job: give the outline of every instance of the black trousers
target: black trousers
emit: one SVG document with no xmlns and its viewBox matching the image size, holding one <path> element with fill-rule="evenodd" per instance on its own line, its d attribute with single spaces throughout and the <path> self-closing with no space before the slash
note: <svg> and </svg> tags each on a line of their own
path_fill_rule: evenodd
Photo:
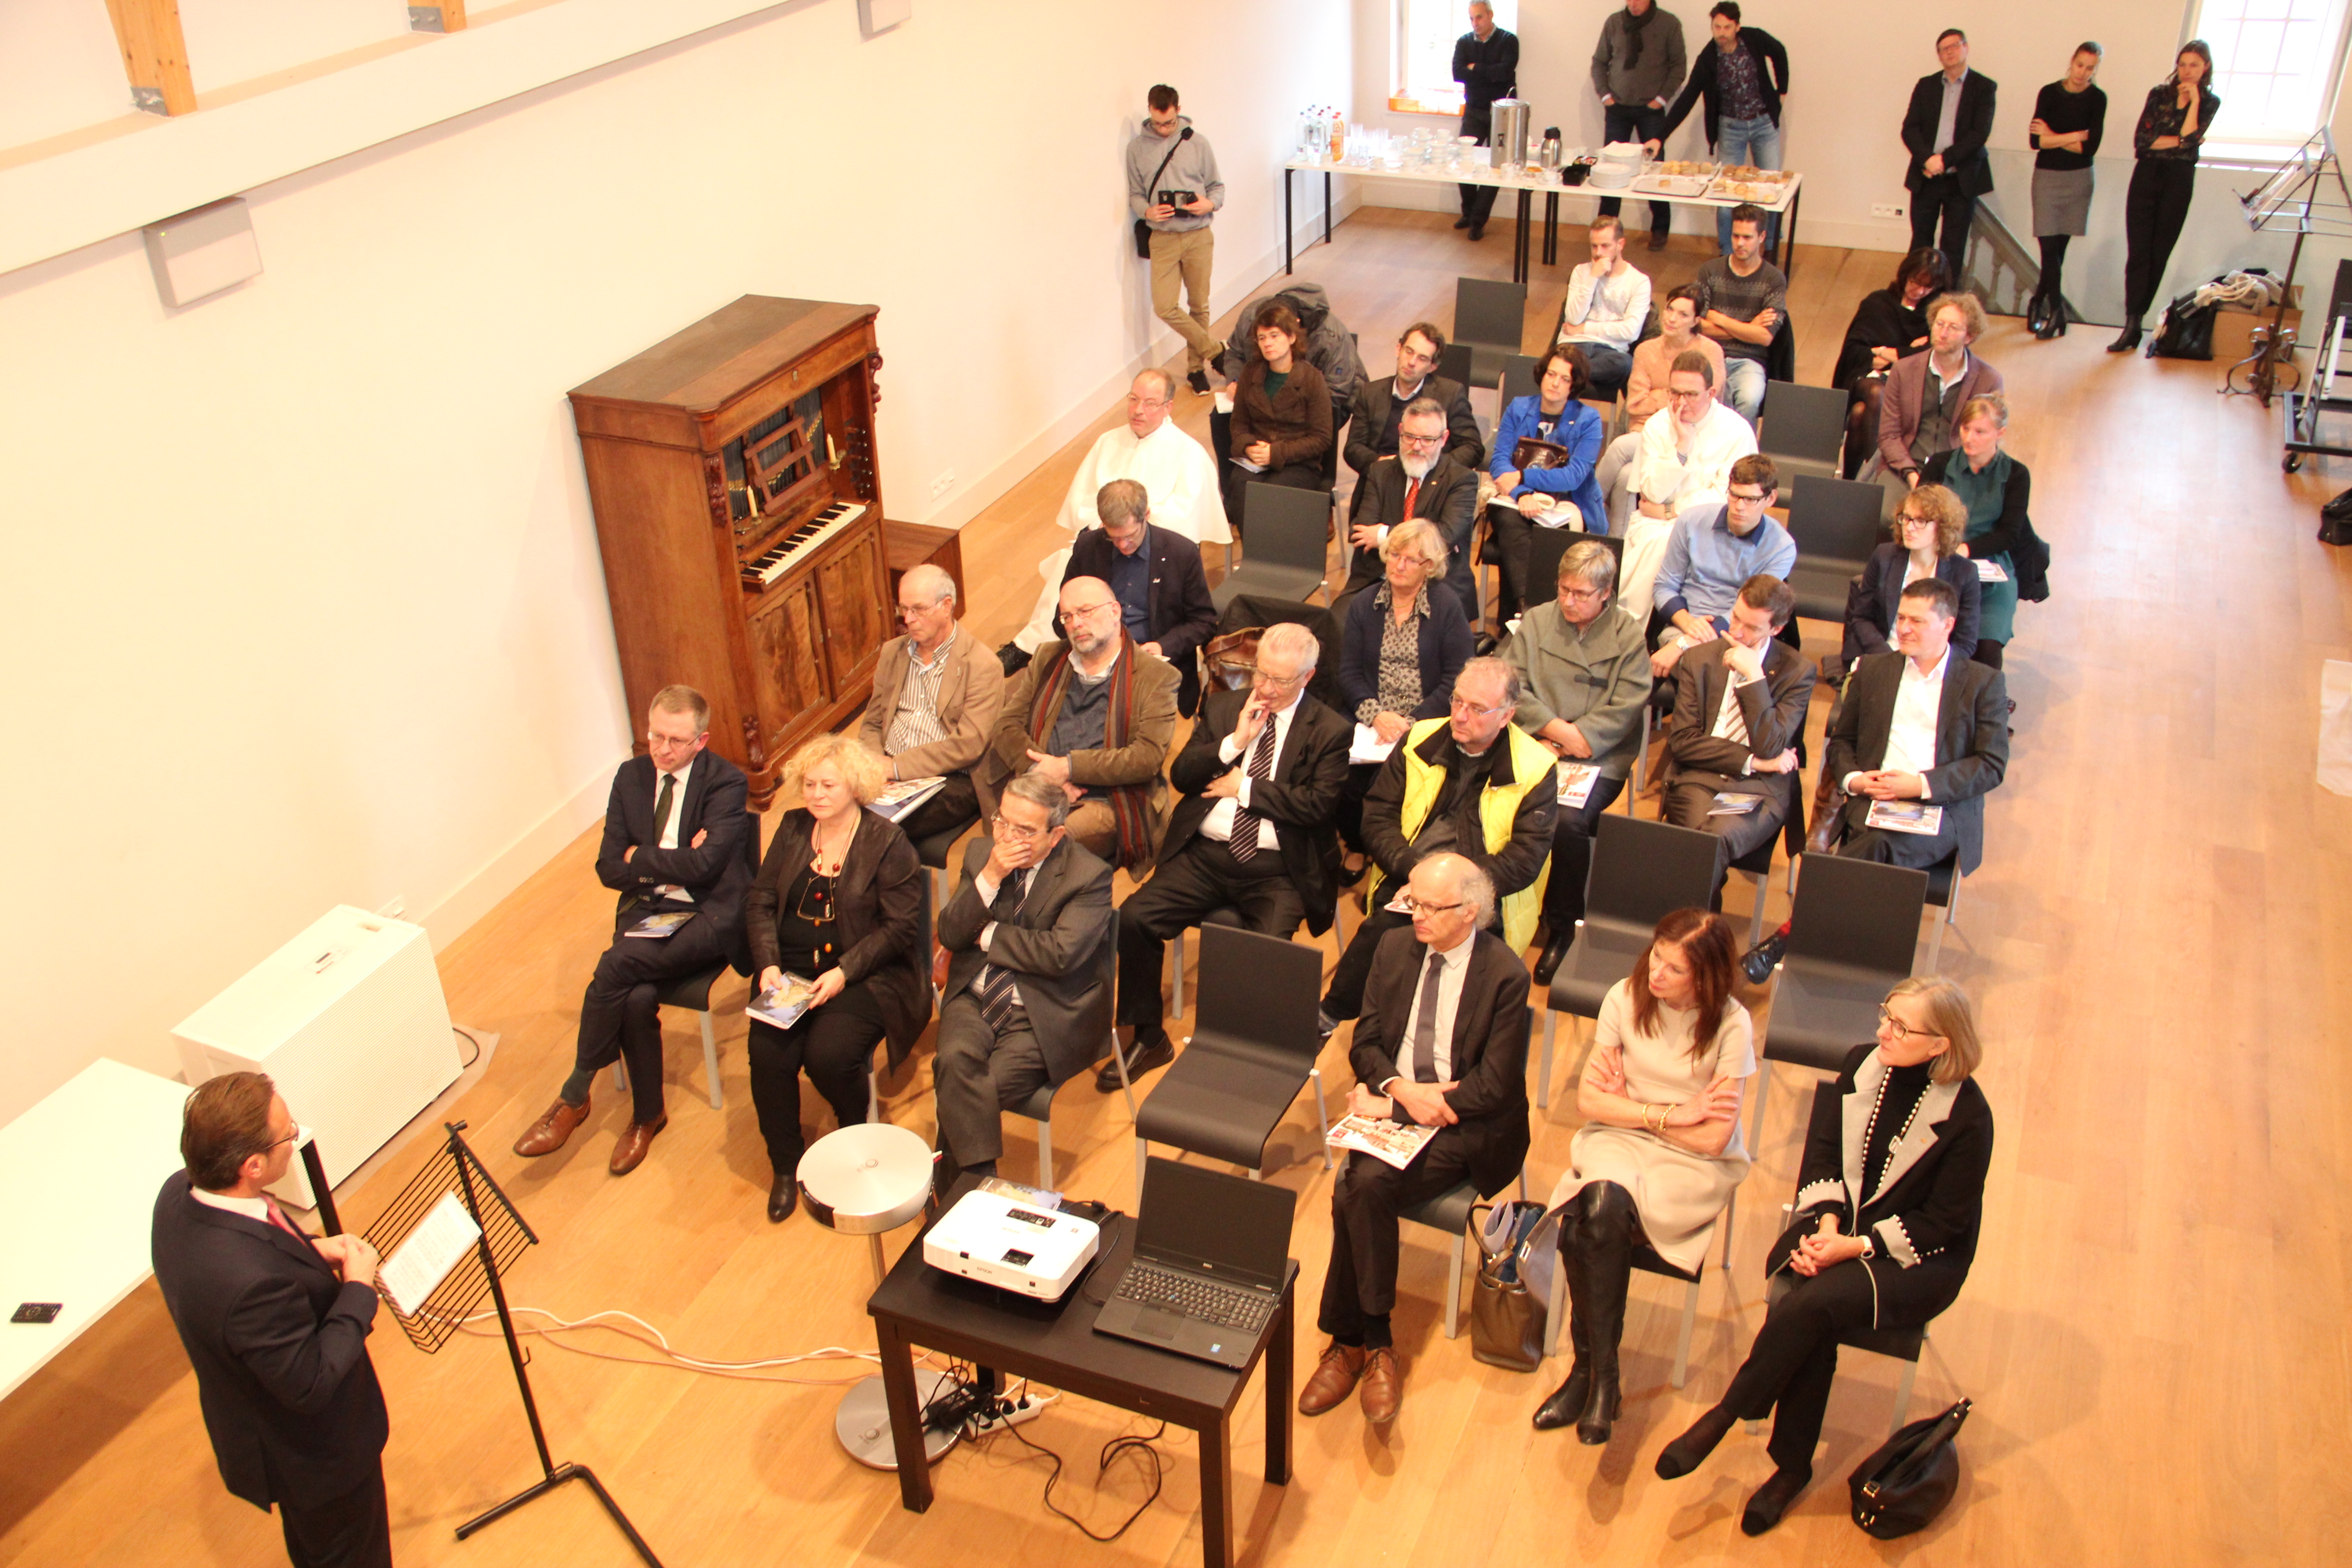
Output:
<svg viewBox="0 0 2352 1568">
<path fill-rule="evenodd" d="M 1544 904 L 1545 921 L 1554 940 L 1570 931 L 1584 914 L 1592 843 L 1600 818 L 1621 795 L 1627 780 L 1604 776 L 1595 779 L 1584 806 L 1572 808 L 1562 805 L 1557 816 L 1550 871 Z"/>
<path fill-rule="evenodd" d="M 898 824 L 908 838 L 920 848 L 923 839 L 969 823 L 980 815 L 976 790 L 969 773 L 960 772 L 946 775 L 941 787 Z"/>
<path fill-rule="evenodd" d="M 1883 1258 L 1872 1263 L 1850 1259 L 1798 1284 L 1770 1304 L 1756 1342 L 1727 1391 L 1722 1404 L 1745 1419 L 1760 1419 L 1769 1411 L 1776 1416 L 1767 1451 L 1779 1468 L 1809 1474 L 1836 1370 L 1840 1335 L 1874 1326 L 1885 1329 L 1922 1327 L 1956 1300 L 1965 1274 L 1948 1267 L 1923 1264 L 1906 1269 Z"/>
<path fill-rule="evenodd" d="M 1175 857 L 1162 859 L 1145 885 L 1129 897 L 1119 909 L 1118 1022 L 1133 1026 L 1138 1045 L 1159 1038 L 1165 1031 L 1161 973 L 1167 941 L 1221 908 L 1239 910 L 1248 930 L 1286 940 L 1307 918 L 1303 895 L 1288 877 L 1278 851 L 1261 848 L 1246 864 L 1234 858 L 1228 846 L 1196 835 Z"/>
<path fill-rule="evenodd" d="M 789 1031 L 753 1018 L 749 1024 L 748 1063 L 755 1114 L 775 1175 L 790 1176 L 806 1150 L 800 1115 L 799 1076 L 803 1069 L 834 1112 L 839 1127 L 864 1123 L 872 1051 L 887 1032 L 879 1005 L 865 984 L 850 985 L 825 1005 L 810 1009 Z"/>
<path fill-rule="evenodd" d="M 289 1561 L 295 1568 L 392 1568 L 385 1484 L 379 1461 L 370 1480 L 344 1495 L 318 1502 L 279 1499 L 277 1508 Z"/>
<path fill-rule="evenodd" d="M 2155 300 L 2193 196 L 2196 166 L 2192 163 L 2142 157 L 2136 164 L 2127 192 L 2126 216 L 2127 247 L 2125 309 L 2126 325 L 2138 325 Z"/>
<path fill-rule="evenodd" d="M 1713 905 L 1719 908 L 1722 890 L 1730 865 L 1767 843 L 1780 832 L 1787 817 L 1777 798 L 1754 790 L 1741 791 L 1738 782 L 1710 773 L 1680 777 L 1670 786 L 1665 804 L 1664 819 L 1675 826 L 1708 833 L 1716 838 L 1717 857 L 1711 897 Z M 1762 804 L 1743 815 L 1709 816 L 1717 792 L 1757 794 Z"/>
<path fill-rule="evenodd" d="M 1318 1327 L 1328 1335 L 1360 1337 L 1366 1316 L 1384 1317 L 1393 1310 L 1400 1247 L 1400 1211 L 1457 1186 L 1470 1173 L 1460 1127 L 1441 1128 L 1410 1166 L 1400 1170 L 1360 1152 L 1350 1152 L 1332 1189 L 1333 1238 L 1318 1316 Z"/>
<path fill-rule="evenodd" d="M 1475 226 L 1488 222 L 1499 191 L 1499 186 L 1465 184 L 1458 186 L 1461 215 Z M 1491 145 L 1491 110 L 1486 108 L 1465 107 L 1457 134 L 1475 137 L 1479 146 Z"/>
<path fill-rule="evenodd" d="M 1666 115 L 1664 110 L 1618 103 L 1604 106 L 1604 141 L 1611 143 L 1636 141 L 1663 140 Z M 1667 202 L 1651 202 L 1651 232 L 1663 233 L 1671 232 L 1672 208 Z M 1598 214 L 1614 216 L 1621 212 L 1622 200 L 1612 195 L 1600 200 Z"/>
<path fill-rule="evenodd" d="M 575 1058 L 575 1071 L 592 1074 L 625 1057 L 635 1121 L 655 1122 L 664 1114 L 664 1076 L 657 997 L 660 984 L 727 963 L 734 952 L 738 932 L 699 913 L 666 939 L 628 938 L 617 934 L 655 910 L 675 907 L 667 901 L 639 906 L 617 918 L 614 941 L 601 958 L 583 995 Z"/>
<path fill-rule="evenodd" d="M 1911 247 L 1915 249 L 1936 247 L 1941 250 L 1955 279 L 1960 277 L 1977 201 L 1976 195 L 1965 192 L 1958 176 L 1948 174 L 1925 181 L 1919 188 L 1911 192 Z"/>
<path fill-rule="evenodd" d="M 1381 771 L 1381 763 L 1351 763 L 1335 814 L 1335 824 L 1345 845 L 1355 853 L 1365 853 L 1366 847 L 1362 837 L 1361 823 L 1364 800 Z"/>
</svg>

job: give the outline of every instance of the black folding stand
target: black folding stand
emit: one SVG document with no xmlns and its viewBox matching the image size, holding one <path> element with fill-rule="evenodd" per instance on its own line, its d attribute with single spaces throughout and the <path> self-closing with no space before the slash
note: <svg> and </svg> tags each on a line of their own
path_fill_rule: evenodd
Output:
<svg viewBox="0 0 2352 1568">
<path fill-rule="evenodd" d="M 436 1352 L 488 1294 L 495 1306 L 542 1472 L 542 1479 L 457 1528 L 459 1541 L 530 1502 L 573 1480 L 585 1482 L 648 1568 L 662 1568 L 661 1563 L 593 1471 L 582 1464 L 553 1462 L 526 1371 L 527 1359 L 520 1345 L 500 1277 L 537 1237 L 461 1136 L 465 1121 L 446 1123 L 447 1148 L 412 1181 L 366 1233 L 366 1239 L 387 1258 L 452 1193 L 457 1194 L 481 1231 L 468 1262 L 461 1259 L 412 1314 L 394 1313 L 410 1341 L 427 1353 Z"/>
</svg>

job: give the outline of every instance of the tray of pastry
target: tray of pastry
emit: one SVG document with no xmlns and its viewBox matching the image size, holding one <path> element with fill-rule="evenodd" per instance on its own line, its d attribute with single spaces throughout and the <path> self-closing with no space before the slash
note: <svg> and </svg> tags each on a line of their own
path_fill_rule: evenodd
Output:
<svg viewBox="0 0 2352 1568">
<path fill-rule="evenodd" d="M 1675 160 L 1650 163 L 1629 187 L 1633 193 L 1679 197 L 1696 197 L 1705 194 L 1720 172 L 1720 165 L 1706 162 Z"/>
<path fill-rule="evenodd" d="M 1721 169 L 1706 194 L 1713 198 L 1766 204 L 1778 203 L 1785 195 L 1793 175 L 1786 172 L 1761 169 L 1751 166 L 1730 166 Z"/>
</svg>

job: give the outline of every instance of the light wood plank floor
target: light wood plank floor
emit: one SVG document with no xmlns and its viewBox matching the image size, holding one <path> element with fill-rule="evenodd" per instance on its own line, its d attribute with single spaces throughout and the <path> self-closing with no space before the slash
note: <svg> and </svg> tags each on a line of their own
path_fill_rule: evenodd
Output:
<svg viewBox="0 0 2352 1568">
<path fill-rule="evenodd" d="M 1943 962 L 1979 998 L 1990 1046 L 1982 1076 L 2000 1125 L 1982 1254 L 1923 1363 L 1914 1413 L 1969 1394 L 1962 1498 L 1930 1533 L 1882 1550 L 1843 1520 L 1843 1475 L 1885 1432 L 1895 1367 L 1852 1355 L 1833 1397 L 1817 1485 L 1776 1534 L 1750 1542 L 1736 1531 L 1742 1498 L 1769 1470 L 1759 1442 L 1737 1434 L 1700 1475 L 1668 1485 L 1649 1471 L 1659 1446 L 1720 1390 L 1760 1318 L 1768 1219 L 1792 1184 L 1802 1074 L 1779 1073 L 1728 1285 L 1710 1272 L 1685 1392 L 1666 1386 L 1679 1291 L 1644 1276 L 1626 1327 L 1624 1420 L 1605 1450 L 1530 1432 L 1527 1417 L 1562 1369 L 1523 1376 L 1480 1366 L 1439 1330 L 1444 1255 L 1430 1234 L 1409 1234 L 1397 1327 L 1409 1365 L 1405 1413 L 1385 1439 L 1347 1410 L 1298 1426 L 1296 1479 L 1263 1487 L 1255 1394 L 1236 1422 L 1243 1555 L 1247 1563 L 2323 1563 L 2341 1560 L 2347 1501 L 2347 1016 L 2352 1010 L 2352 805 L 2313 784 L 2318 661 L 2347 656 L 2347 565 L 2313 540 L 2315 509 L 2352 468 L 2279 474 L 2276 416 L 2214 393 L 2220 367 L 2105 356 L 2093 330 L 2045 346 L 2002 321 L 1980 347 L 2009 376 L 2014 450 L 2036 473 L 2036 524 L 2054 546 L 2053 599 L 2025 610 L 2009 668 L 2019 707 L 2014 766 L 1989 812 L 1990 853 Z M 607 1309 L 634 1312 L 689 1354 L 737 1362 L 869 1343 L 864 1247 L 809 1222 L 765 1223 L 766 1162 L 751 1117 L 740 1015 L 721 1021 L 723 1113 L 709 1108 L 690 1021 L 671 1017 L 671 1127 L 637 1174 L 614 1182 L 603 1165 L 624 1113 L 606 1087 L 570 1150 L 528 1163 L 506 1152 L 569 1063 L 580 988 L 609 927 L 585 835 L 443 955 L 452 1014 L 504 1038 L 459 1113 L 545 1241 L 515 1271 L 514 1300 L 575 1318 Z M 835 1389 L 775 1380 L 849 1376 L 840 1363 L 725 1378 L 592 1358 L 537 1343 L 534 1381 L 556 1455 L 593 1464 L 669 1563 L 1193 1563 L 1200 1549 L 1194 1445 L 1173 1439 L 1163 1494 L 1116 1545 L 1094 1546 L 1039 1507 L 1045 1464 L 1008 1440 L 947 1458 L 929 1515 L 902 1513 L 892 1480 L 848 1462 L 830 1436 Z M 150 1285 L 0 1409 L 0 1563 L 242 1565 L 278 1560 L 274 1521 L 222 1493 L 206 1451 L 191 1375 Z M 476 1338 L 424 1357 L 386 1321 L 373 1343 L 394 1417 L 387 1464 L 398 1556 L 404 1563 L 623 1563 L 627 1550 L 577 1488 L 457 1545 L 453 1525 L 534 1479 L 530 1445 L 500 1347 Z M 1454 275 L 1508 276 L 1506 228 L 1473 248 L 1435 216 L 1367 209 L 1303 257 L 1382 373 L 1395 332 L 1416 317 L 1449 321 Z M 1113 409 L 966 530 L 973 632 L 993 646 L 1025 617 L 1062 489 Z M 1135 1422 L 1071 1401 L 1024 1429 L 1071 1461 L 1057 1499 L 1102 1530 L 1127 1515 L 1147 1483 L 1126 1461 L 1097 1483 L 1091 1457 Z M 1892 272 L 1893 257 L 1806 247 L 1790 293 L 1804 380 L 1823 378 L 1854 301 Z M 1125 1114 L 1079 1082 L 1063 1096 L 1055 1131 L 1066 1187 L 1126 1204 L 1132 1194 Z M 1276 1133 L 1275 1178 L 1298 1191 L 1302 1302 L 1310 1318 L 1328 1242 L 1328 1190 L 1306 1104 Z M 1539 1187 L 1559 1172 L 1574 1131 L 1565 1049 L 1530 1161 Z M 892 1121 L 930 1133 L 928 1055 L 887 1100 Z M 423 1160 L 415 1148 L 345 1202 L 363 1224 Z M 1529 299 L 1530 342 L 1552 321 L 1565 269 L 1549 269 Z M 1634 253 L 1662 280 L 1687 276 L 1705 251 L 1685 238 L 1663 258 Z M 586 1332 L 577 1348 L 646 1359 L 617 1333 Z M 1007 1173 L 1034 1171 L 1026 1128 L 1013 1124 Z M 1347 1081 L 1343 1033 L 1323 1058 L 1335 1089 Z M 1183 421 L 1205 435 L 1206 399 L 1183 396 Z"/>
</svg>

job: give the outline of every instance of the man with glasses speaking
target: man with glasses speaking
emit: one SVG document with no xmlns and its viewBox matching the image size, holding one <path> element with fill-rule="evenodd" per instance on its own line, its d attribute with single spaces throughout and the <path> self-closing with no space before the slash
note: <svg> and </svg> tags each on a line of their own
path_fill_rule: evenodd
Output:
<svg viewBox="0 0 2352 1568">
<path fill-rule="evenodd" d="M 1071 839 L 1066 826 L 1073 809 L 1062 783 L 1038 767 L 1010 780 L 990 824 L 991 837 L 969 841 L 961 885 L 938 915 L 936 936 L 950 956 L 937 1032 L 936 1092 L 940 1146 L 951 1171 L 992 1176 L 1002 1150 L 1002 1115 L 1047 1083 L 1060 1084 L 1093 1059 L 1111 1028 L 1112 995 L 1100 964 L 1111 919 L 1111 868 Z"/>
<path fill-rule="evenodd" d="M 1443 851 L 1462 855 L 1493 882 L 1500 935 L 1511 949 L 1523 950 L 1532 940 L 1542 901 L 1558 801 L 1555 752 L 1511 722 L 1523 690 L 1517 671 L 1501 658 L 1467 660 L 1455 679 L 1449 717 L 1416 721 L 1397 743 L 1365 798 L 1362 824 L 1364 840 L 1377 868 L 1367 891 L 1367 914 L 1339 961 L 1321 1005 L 1320 1027 L 1327 1033 L 1360 1014 L 1375 953 L 1384 935 L 1410 921 L 1410 911 L 1392 900 L 1422 859 Z"/>
<path fill-rule="evenodd" d="M 1033 771 L 1062 789 L 1068 807 L 1067 834 L 1093 855 L 1140 876 L 1153 862 L 1167 819 L 1168 784 L 1162 772 L 1176 723 L 1178 673 L 1169 663 L 1144 651 L 1124 627 L 1118 598 L 1101 578 L 1079 576 L 1064 583 L 1057 603 L 1065 640 L 1046 643 L 1010 685 L 992 745 L 975 777 L 984 809 L 993 813 L 1000 794 L 1013 778 Z"/>
</svg>

